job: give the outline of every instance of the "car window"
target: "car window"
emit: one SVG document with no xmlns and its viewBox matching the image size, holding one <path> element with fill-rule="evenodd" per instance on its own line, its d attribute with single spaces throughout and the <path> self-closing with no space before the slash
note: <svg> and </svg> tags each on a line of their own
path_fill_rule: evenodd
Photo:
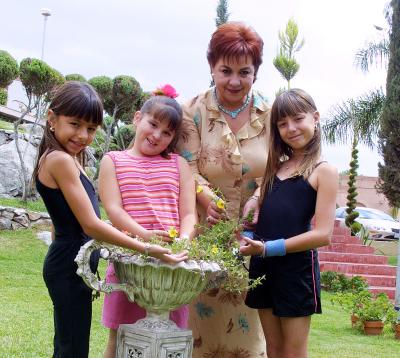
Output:
<svg viewBox="0 0 400 358">
<path fill-rule="evenodd" d="M 338 218 L 344 218 L 345 216 L 345 209 L 343 208 L 340 208 L 336 209 L 335 217 L 336 216 Z"/>
<path fill-rule="evenodd" d="M 360 215 L 359 214 L 359 218 L 368 219 L 386 220 L 391 221 L 395 221 L 391 216 L 387 214 L 382 212 L 383 213 L 377 212 L 373 212 L 361 209 L 357 209 Z"/>
</svg>

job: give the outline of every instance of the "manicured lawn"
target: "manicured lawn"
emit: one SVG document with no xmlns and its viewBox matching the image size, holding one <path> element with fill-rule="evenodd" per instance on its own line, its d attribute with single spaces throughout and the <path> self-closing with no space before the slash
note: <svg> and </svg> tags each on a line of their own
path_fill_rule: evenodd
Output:
<svg viewBox="0 0 400 358">
<path fill-rule="evenodd" d="M 0 117 L 0 129 L 11 130 L 13 130 L 13 124 L 10 122 L 6 121 Z"/>
<path fill-rule="evenodd" d="M 0 197 L 0 206 L 12 207 L 19 208 L 23 208 L 27 210 L 39 212 L 47 212 L 46 208 L 42 200 L 43 199 L 33 200 L 29 200 L 25 203 L 20 200 L 19 198 L 10 198 Z"/>
<path fill-rule="evenodd" d="M 50 357 L 52 352 L 52 341 L 53 327 L 51 303 L 42 279 L 42 265 L 47 248 L 42 242 L 35 238 L 35 230 L 20 230 L 16 231 L 0 231 L 0 357 L 14 358 L 27 358 Z M 400 341 L 394 340 L 392 332 L 387 327 L 383 336 L 375 337 L 367 337 L 357 330 L 351 329 L 348 314 L 343 312 L 336 306 L 332 306 L 330 302 L 331 294 L 323 292 L 323 314 L 313 317 L 312 327 L 310 339 L 310 358 L 319 358 L 398 357 L 400 350 Z M 108 331 L 100 325 L 102 298 L 94 302 L 91 342 L 90 348 L 91 352 L 90 357 L 101 357 L 107 340 Z M 104 276 L 105 266 L 103 262 L 99 272 Z"/>
</svg>

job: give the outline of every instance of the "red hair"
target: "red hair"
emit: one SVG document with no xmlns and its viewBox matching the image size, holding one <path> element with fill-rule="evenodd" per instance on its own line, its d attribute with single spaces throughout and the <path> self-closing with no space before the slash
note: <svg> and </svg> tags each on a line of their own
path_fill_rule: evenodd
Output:
<svg viewBox="0 0 400 358">
<path fill-rule="evenodd" d="M 212 36 L 208 46 L 207 57 L 210 66 L 213 67 L 221 58 L 229 60 L 237 60 L 243 56 L 252 58 L 255 70 L 255 74 L 257 74 L 258 69 L 262 62 L 263 41 L 255 30 L 241 22 L 228 22 L 218 27 Z"/>
</svg>

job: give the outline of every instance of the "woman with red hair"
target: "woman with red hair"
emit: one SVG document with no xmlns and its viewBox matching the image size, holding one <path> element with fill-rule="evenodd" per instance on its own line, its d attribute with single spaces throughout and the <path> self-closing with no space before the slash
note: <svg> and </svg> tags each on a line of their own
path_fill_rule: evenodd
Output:
<svg viewBox="0 0 400 358">
<path fill-rule="evenodd" d="M 266 167 L 268 147 L 269 119 L 269 108 L 264 97 L 257 91 L 252 88 L 262 61 L 263 42 L 259 35 L 250 27 L 242 23 L 232 22 L 222 25 L 212 34 L 207 54 L 214 86 L 192 99 L 182 107 L 184 112 L 183 135 L 178 144 L 179 153 L 186 158 L 195 176 L 197 187 L 197 203 L 202 222 L 211 225 L 227 218 L 238 219 L 254 208 L 256 221 L 258 210 L 259 187 Z M 239 356 L 244 358 L 264 357 L 266 349 L 262 331 L 257 314 L 245 306 L 241 295 L 234 295 L 222 290 L 213 290 L 200 295 L 191 306 L 189 324 L 195 339 L 193 357 L 209 357 Z M 225 208 L 220 208 L 216 205 L 212 188 L 218 188 L 225 198 Z"/>
</svg>

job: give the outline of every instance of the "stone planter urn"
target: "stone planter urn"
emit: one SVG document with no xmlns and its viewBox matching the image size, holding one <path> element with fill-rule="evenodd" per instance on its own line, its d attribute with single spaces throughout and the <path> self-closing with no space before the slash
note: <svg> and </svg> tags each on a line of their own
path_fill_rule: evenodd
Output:
<svg viewBox="0 0 400 358">
<path fill-rule="evenodd" d="M 151 257 L 144 257 L 133 252 L 129 253 L 120 247 L 92 240 L 82 246 L 75 260 L 78 266 L 77 274 L 81 276 L 88 286 L 97 291 L 108 293 L 115 291 L 121 291 L 125 292 L 129 300 L 136 303 L 146 310 L 146 317 L 133 324 L 125 324 L 120 326 L 118 330 L 116 358 L 190 358 L 192 354 L 193 339 L 191 331 L 180 329 L 174 322 L 169 319 L 169 312 L 189 302 L 206 289 L 219 286 L 226 276 L 225 272 L 218 264 L 211 262 L 190 260 L 172 265 Z M 98 279 L 90 270 L 90 257 L 93 251 L 101 248 L 101 257 L 113 263 L 115 271 L 120 283 L 107 283 Z"/>
</svg>

